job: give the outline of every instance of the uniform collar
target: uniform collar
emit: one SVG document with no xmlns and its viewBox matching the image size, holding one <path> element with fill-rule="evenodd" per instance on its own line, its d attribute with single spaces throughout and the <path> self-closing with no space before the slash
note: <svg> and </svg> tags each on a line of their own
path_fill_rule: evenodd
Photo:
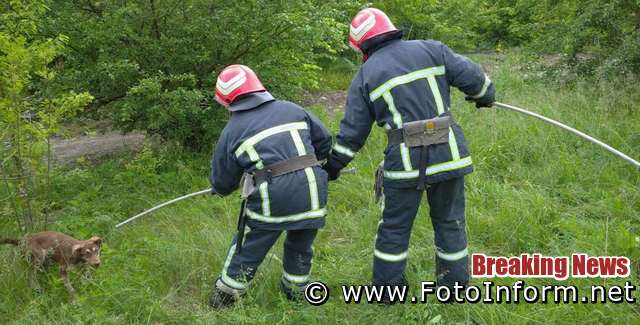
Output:
<svg viewBox="0 0 640 325">
<path fill-rule="evenodd" d="M 387 33 L 373 38 L 364 42 L 362 46 L 363 52 L 367 59 L 373 55 L 373 53 L 382 48 L 399 40 L 403 37 L 403 31 L 395 31 L 393 32 Z"/>
<path fill-rule="evenodd" d="M 267 91 L 263 91 L 261 92 L 251 93 L 243 96 L 235 101 L 228 107 L 229 111 L 233 112 L 249 110 L 259 106 L 265 103 L 275 100 L 273 96 Z"/>
</svg>

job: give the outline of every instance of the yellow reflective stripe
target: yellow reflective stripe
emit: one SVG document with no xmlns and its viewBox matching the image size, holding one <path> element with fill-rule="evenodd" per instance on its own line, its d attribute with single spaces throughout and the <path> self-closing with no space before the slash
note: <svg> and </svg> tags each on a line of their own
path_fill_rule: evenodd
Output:
<svg viewBox="0 0 640 325">
<path fill-rule="evenodd" d="M 450 171 L 463 168 L 472 165 L 472 160 L 470 156 L 458 160 L 454 160 L 430 166 L 426 170 L 426 175 L 433 175 L 438 173 Z M 390 179 L 413 179 L 418 177 L 418 170 L 406 171 L 388 171 L 384 170 L 384 177 Z"/>
<path fill-rule="evenodd" d="M 295 283 L 300 284 L 308 282 L 310 276 L 309 274 L 305 275 L 294 275 L 290 274 L 285 271 L 283 271 L 283 277 L 288 281 L 292 283 Z"/>
<path fill-rule="evenodd" d="M 311 209 L 315 210 L 319 209 L 319 205 L 318 188 L 313 168 L 309 167 L 305 169 L 305 173 L 307 178 L 309 189 L 311 205 Z M 298 130 L 291 130 L 290 132 L 294 142 L 299 155 L 301 156 L 306 154 L 306 150 L 303 142 Z"/>
<path fill-rule="evenodd" d="M 451 261 L 457 261 L 467 256 L 468 256 L 468 249 L 466 248 L 463 250 L 458 252 L 452 253 L 445 253 L 440 250 L 436 250 L 436 253 L 438 257 L 444 260 Z"/>
<path fill-rule="evenodd" d="M 264 167 L 257 152 L 253 146 L 249 147 L 248 147 L 246 151 L 249 156 L 249 157 L 252 162 L 256 162 L 256 168 L 261 169 Z"/>
<path fill-rule="evenodd" d="M 386 92 L 382 95 L 392 115 L 393 121 L 396 125 L 397 128 L 401 128 L 403 124 L 402 116 L 401 115 L 397 109 L 395 105 L 393 97 L 390 92 Z"/>
<path fill-rule="evenodd" d="M 215 285 L 217 289 L 228 294 L 232 295 L 236 297 L 239 297 L 244 293 L 245 289 L 236 289 L 227 284 L 220 278 L 216 281 Z"/>
<path fill-rule="evenodd" d="M 270 200 L 268 190 L 268 183 L 266 182 L 259 185 L 259 190 L 262 202 L 261 207 L 262 205 L 263 214 L 269 216 L 270 214 Z M 254 146 L 250 146 L 252 147 L 248 147 L 246 151 L 249 157 L 252 162 L 256 162 L 256 169 L 263 169 L 264 165 L 257 152 Z"/>
<path fill-rule="evenodd" d="M 345 146 L 335 143 L 334 147 L 333 145 L 333 150 L 339 153 L 343 154 L 352 158 L 355 157 L 355 152 L 353 151 L 349 148 Z"/>
<path fill-rule="evenodd" d="M 236 248 L 236 243 L 230 248 L 222 270 L 221 278 L 224 284 L 234 289 L 243 290 L 247 288 L 247 283 L 243 283 L 236 280 L 232 278 L 227 275 L 228 268 L 231 262 L 231 260 L 235 252 Z M 245 227 L 244 233 L 245 237 L 251 230 L 249 227 Z"/>
<path fill-rule="evenodd" d="M 457 141 L 455 135 L 452 128 L 450 126 L 449 128 L 449 144 L 452 157 L 453 158 L 451 159 L 455 161 L 460 159 L 460 156 Z"/>
<path fill-rule="evenodd" d="M 392 262 L 399 262 L 404 260 L 407 259 L 408 255 L 408 251 L 398 254 L 391 254 L 382 252 L 376 249 L 374 251 L 375 258 L 376 257 L 385 261 Z"/>
<path fill-rule="evenodd" d="M 429 166 L 426 171 L 426 175 L 432 175 L 437 174 L 443 172 L 459 169 L 472 165 L 472 160 L 470 156 L 457 160 L 452 160 L 452 161 Z"/>
<path fill-rule="evenodd" d="M 388 106 L 389 109 L 393 117 L 393 120 L 397 128 L 401 128 L 403 124 L 402 117 L 400 113 L 397 109 L 394 102 L 393 97 L 390 92 L 384 92 L 383 97 Z M 408 148 L 405 143 L 400 143 L 400 151 L 401 157 L 403 164 L 404 169 L 407 171 L 414 169 L 412 167 L 410 153 Z"/>
<path fill-rule="evenodd" d="M 429 76 L 427 79 L 431 92 L 433 95 L 436 106 L 438 115 L 444 114 L 445 110 L 444 105 L 439 88 L 439 87 L 435 78 L 435 76 Z"/>
<path fill-rule="evenodd" d="M 400 146 L 400 151 L 403 163 L 405 170 L 413 170 L 411 162 L 410 152 L 408 148 L 405 143 L 402 143 L 398 146 Z"/>
<path fill-rule="evenodd" d="M 263 182 L 259 187 L 259 191 L 261 196 L 262 202 L 262 209 L 263 215 L 270 216 L 271 213 L 270 208 L 270 200 L 268 190 L 268 182 Z"/>
<path fill-rule="evenodd" d="M 472 96 L 472 97 L 477 99 L 483 97 L 486 93 L 491 83 L 491 80 L 489 79 L 487 75 L 485 75 L 485 78 L 483 86 L 481 90 L 478 94 Z"/>
<path fill-rule="evenodd" d="M 299 155 L 301 156 L 306 154 L 306 149 L 298 131 L 296 130 L 289 130 L 290 133 L 294 142 L 296 149 Z"/>
<path fill-rule="evenodd" d="M 409 83 L 419 79 L 422 79 L 437 75 L 445 75 L 445 66 L 438 66 L 434 67 L 415 71 L 411 73 L 393 78 L 383 84 L 370 93 L 369 97 L 372 102 L 383 96 L 383 94 L 400 85 Z"/>
<path fill-rule="evenodd" d="M 313 170 L 313 168 L 309 167 L 304 170 L 308 180 L 310 194 L 311 204 L 311 208 L 312 210 L 316 210 L 320 208 L 318 193 L 318 189 L 315 174 Z"/>
<path fill-rule="evenodd" d="M 326 216 L 326 208 L 321 209 L 308 211 L 303 213 L 296 214 L 284 216 L 274 217 L 265 216 L 257 213 L 248 209 L 247 210 L 247 215 L 252 219 L 263 222 L 268 223 L 278 223 L 291 222 L 309 219 L 320 218 Z"/>
<path fill-rule="evenodd" d="M 243 142 L 235 152 L 235 155 L 238 157 L 248 150 L 248 148 L 253 147 L 254 145 L 268 137 L 279 133 L 293 130 L 308 129 L 308 125 L 304 122 L 297 122 L 293 123 L 284 124 L 264 130 L 249 138 Z"/>
</svg>

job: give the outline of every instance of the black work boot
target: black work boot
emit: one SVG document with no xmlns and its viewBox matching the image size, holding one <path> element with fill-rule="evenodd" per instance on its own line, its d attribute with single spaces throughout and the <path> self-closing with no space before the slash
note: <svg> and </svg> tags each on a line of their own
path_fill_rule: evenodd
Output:
<svg viewBox="0 0 640 325">
<path fill-rule="evenodd" d="M 281 279 L 280 284 L 281 289 L 285 295 L 288 300 L 294 302 L 300 302 L 304 300 L 304 291 L 307 285 L 303 286 L 298 286 L 294 284 L 290 284 L 285 282 L 286 280 L 285 279 Z"/>
<path fill-rule="evenodd" d="M 217 309 L 221 309 L 225 308 L 230 307 L 236 302 L 236 298 L 232 295 L 222 291 L 217 288 L 215 288 L 209 299 L 209 303 L 208 303 L 211 308 Z"/>
<path fill-rule="evenodd" d="M 382 306 L 387 306 L 395 304 L 399 302 L 395 300 L 392 301 L 387 290 L 384 290 L 382 298 L 382 301 L 379 302 L 381 307 Z M 392 287 L 397 287 L 408 286 L 408 282 L 404 273 L 399 281 L 395 281 L 395 283 L 390 283 L 385 286 Z M 380 286 L 382 284 L 375 284 L 375 283 L 372 285 L 376 286 Z"/>
</svg>

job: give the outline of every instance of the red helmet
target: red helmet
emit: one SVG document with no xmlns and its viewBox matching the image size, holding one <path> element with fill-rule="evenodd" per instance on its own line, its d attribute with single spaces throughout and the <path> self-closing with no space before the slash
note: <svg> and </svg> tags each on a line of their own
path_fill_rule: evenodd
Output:
<svg viewBox="0 0 640 325">
<path fill-rule="evenodd" d="M 381 10 L 373 8 L 368 8 L 360 11 L 353 19 L 350 26 L 349 45 L 355 50 L 362 53 L 362 44 L 366 41 L 374 37 L 391 32 L 398 31 L 386 14 Z"/>
<path fill-rule="evenodd" d="M 246 66 L 242 65 L 232 65 L 225 68 L 219 75 L 216 83 L 215 98 L 217 102 L 226 107 L 227 107 L 239 96 L 250 93 L 262 91 L 266 91 L 265 87 L 262 84 L 253 70 Z"/>
</svg>

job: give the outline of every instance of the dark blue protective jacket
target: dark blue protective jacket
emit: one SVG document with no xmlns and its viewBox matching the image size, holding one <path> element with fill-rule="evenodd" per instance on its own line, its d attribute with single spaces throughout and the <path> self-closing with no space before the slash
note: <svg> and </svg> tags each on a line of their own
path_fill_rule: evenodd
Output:
<svg viewBox="0 0 640 325">
<path fill-rule="evenodd" d="M 442 43 L 431 40 L 408 40 L 394 39 L 381 44 L 374 50 L 370 51 L 368 60 L 363 64 L 353 80 L 348 93 L 345 116 L 341 123 L 337 141 L 333 148 L 330 163 L 338 164 L 341 169 L 348 164 L 365 143 L 374 122 L 387 130 L 401 128 L 404 123 L 433 118 L 450 111 L 450 87 L 454 86 L 470 96 L 477 98 L 494 95 L 495 87 L 490 87 L 491 82 L 480 67 L 467 58 L 455 53 Z M 459 125 L 454 123 L 449 129 L 449 143 L 428 146 L 427 156 L 426 183 L 431 184 L 458 177 L 473 172 L 472 162 L 462 130 Z M 403 143 L 386 146 L 384 168 L 385 185 L 406 186 L 416 186 L 418 177 L 419 147 L 409 148 Z"/>
<path fill-rule="evenodd" d="M 214 192 L 227 196 L 239 187 L 241 178 L 244 172 L 250 172 L 287 159 L 306 154 L 315 154 L 318 160 L 326 159 L 331 151 L 331 135 L 324 125 L 313 115 L 294 103 L 274 99 L 268 92 L 251 94 L 233 103 L 230 108 L 232 114 L 218 141 L 212 160 L 212 170 L 210 180 Z M 317 166 L 275 177 L 270 183 L 263 183 L 249 198 L 247 204 L 248 226 L 265 229 L 282 230 L 318 228 L 323 226 L 327 196 L 327 173 Z"/>
</svg>

